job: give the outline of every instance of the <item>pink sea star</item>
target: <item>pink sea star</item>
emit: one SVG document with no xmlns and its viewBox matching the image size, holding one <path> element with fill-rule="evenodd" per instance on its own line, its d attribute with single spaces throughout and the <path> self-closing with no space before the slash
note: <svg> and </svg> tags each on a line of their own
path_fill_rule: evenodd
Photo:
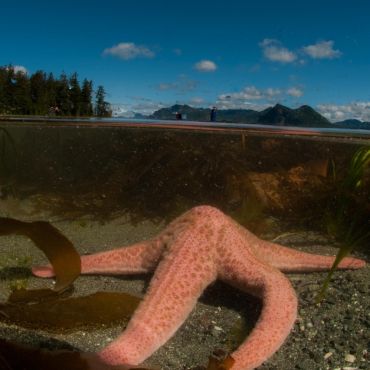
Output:
<svg viewBox="0 0 370 370">
<path fill-rule="evenodd" d="M 104 362 L 115 365 L 121 364 L 136 365 L 141 363 L 168 340 L 177 330 L 192 310 L 201 294 L 207 286 L 218 278 L 238 288 L 261 298 L 263 302 L 263 308 L 259 319 L 250 335 L 232 355 L 235 360 L 232 370 L 243 370 L 254 369 L 273 354 L 281 346 L 291 330 L 297 316 L 297 298 L 290 282 L 281 272 L 303 272 L 329 270 L 335 258 L 304 253 L 260 239 L 217 209 L 209 206 L 199 206 L 190 210 L 170 223 L 159 235 L 149 240 L 130 246 L 82 257 L 82 274 L 126 274 L 147 273 L 155 270 L 148 292 L 131 319 L 125 331 L 115 340 L 99 352 L 99 356 Z M 365 266 L 365 261 L 353 258 L 345 258 L 338 267 L 345 269 L 357 269 Z M 54 276 L 51 266 L 35 267 L 32 272 L 37 276 L 46 277 Z"/>
</svg>

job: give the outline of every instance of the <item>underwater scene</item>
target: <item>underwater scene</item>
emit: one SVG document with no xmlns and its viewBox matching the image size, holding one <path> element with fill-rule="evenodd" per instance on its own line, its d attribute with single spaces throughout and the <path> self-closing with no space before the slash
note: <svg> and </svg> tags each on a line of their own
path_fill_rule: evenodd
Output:
<svg viewBox="0 0 370 370">
<path fill-rule="evenodd" d="M 208 124 L 193 122 L 130 120 L 69 120 L 7 119 L 0 120 L 0 369 L 192 369 L 273 370 L 369 369 L 370 299 L 369 253 L 370 233 L 370 131 L 356 131 L 277 127 L 249 125 Z"/>
</svg>

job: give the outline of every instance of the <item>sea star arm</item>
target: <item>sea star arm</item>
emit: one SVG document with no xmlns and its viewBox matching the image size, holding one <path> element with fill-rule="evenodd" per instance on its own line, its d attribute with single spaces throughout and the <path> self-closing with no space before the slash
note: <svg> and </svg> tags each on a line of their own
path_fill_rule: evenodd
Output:
<svg viewBox="0 0 370 370">
<path fill-rule="evenodd" d="M 278 271 L 273 274 L 267 273 L 260 277 L 263 284 L 261 292 L 261 297 L 263 302 L 263 306 L 261 314 L 256 324 L 251 333 L 235 352 L 231 355 L 236 361 L 230 370 L 248 370 L 255 369 L 279 349 L 289 334 L 295 322 L 297 313 L 297 299 L 294 291 L 288 279 Z"/>
<path fill-rule="evenodd" d="M 218 249 L 219 258 L 218 267 L 219 278 L 232 286 L 261 298 L 263 305 L 260 317 L 251 333 L 236 351 L 231 354 L 235 362 L 230 370 L 250 370 L 259 366 L 281 346 L 293 327 L 297 313 L 297 298 L 290 281 L 278 270 L 260 260 L 246 245 L 245 235 L 235 232 L 235 228 L 229 228 L 223 241 Z M 248 235 L 248 245 L 252 245 L 256 239 L 253 235 Z M 227 248 L 232 241 L 234 248 Z"/>
<path fill-rule="evenodd" d="M 124 364 L 136 365 L 142 362 L 170 338 L 184 321 L 195 305 L 199 297 L 207 285 L 216 279 L 216 268 L 207 248 L 208 242 L 205 237 L 193 233 L 189 229 L 176 237 L 176 240 L 172 243 L 171 250 L 159 264 L 150 284 L 148 292 L 131 319 L 126 330 L 115 340 L 101 351 L 99 355 L 103 361 L 113 365 Z"/>
<path fill-rule="evenodd" d="M 284 272 L 308 272 L 329 270 L 332 266 L 336 257 L 334 256 L 325 256 L 302 252 L 270 242 L 259 240 L 257 249 L 255 247 L 255 253 L 258 258 L 268 264 Z M 337 268 L 340 269 L 357 269 L 365 266 L 366 262 L 360 259 L 349 257 L 347 257 L 342 260 Z"/>
<path fill-rule="evenodd" d="M 81 256 L 81 274 L 108 274 L 112 275 L 123 274 L 136 274 L 152 272 L 155 268 L 162 253 L 164 246 L 158 238 L 119 248 L 112 250 L 89 255 Z M 33 274 L 40 277 L 54 277 L 54 272 L 51 265 L 33 267 L 32 270 Z"/>
</svg>

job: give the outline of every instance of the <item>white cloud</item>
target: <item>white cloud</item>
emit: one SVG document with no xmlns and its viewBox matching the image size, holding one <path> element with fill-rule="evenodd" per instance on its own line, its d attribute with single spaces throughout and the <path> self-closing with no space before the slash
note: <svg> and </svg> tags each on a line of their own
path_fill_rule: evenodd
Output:
<svg viewBox="0 0 370 370">
<path fill-rule="evenodd" d="M 333 49 L 334 41 L 330 40 L 329 41 L 325 41 L 317 42 L 316 44 L 310 45 L 303 47 L 303 51 L 309 56 L 314 59 L 332 59 L 340 57 L 342 54 L 342 52 L 338 50 Z"/>
<path fill-rule="evenodd" d="M 261 104 L 263 108 L 266 104 L 261 103 L 262 104 L 251 103 L 253 101 L 271 100 L 271 98 L 276 97 L 281 92 L 277 89 L 269 88 L 265 90 L 259 89 L 254 86 L 247 86 L 239 92 L 229 93 L 219 95 L 217 101 L 217 106 L 221 109 L 255 109 L 261 106 Z"/>
<path fill-rule="evenodd" d="M 177 84 L 175 83 L 161 83 L 157 85 L 157 88 L 162 91 L 170 90 L 175 89 L 177 88 Z"/>
<path fill-rule="evenodd" d="M 135 43 L 127 42 L 122 42 L 110 48 L 107 48 L 103 51 L 103 55 L 111 55 L 119 58 L 124 60 L 128 60 L 137 58 L 141 57 L 146 58 L 153 58 L 155 55 L 155 53 L 147 47 L 142 45 L 136 45 Z"/>
<path fill-rule="evenodd" d="M 287 63 L 292 63 L 297 59 L 297 55 L 293 52 L 286 48 L 282 46 L 280 41 L 273 39 L 265 39 L 260 43 L 260 47 L 262 48 L 264 56 L 269 60 L 274 62 Z"/>
<path fill-rule="evenodd" d="M 370 122 L 370 101 L 368 102 L 353 102 L 346 104 L 339 105 L 337 104 L 321 104 L 317 106 L 318 111 L 322 114 L 327 118 L 333 122 L 348 119 L 358 119 L 364 121 Z"/>
<path fill-rule="evenodd" d="M 246 86 L 241 92 L 229 94 L 227 95 L 238 99 L 249 100 L 254 100 L 267 99 L 275 97 L 281 94 L 281 90 L 273 88 L 268 88 L 264 90 L 263 89 L 259 89 L 254 86 Z"/>
<path fill-rule="evenodd" d="M 172 82 L 166 82 L 160 83 L 154 87 L 158 90 L 162 91 L 166 91 L 171 90 L 176 91 L 179 93 L 184 93 L 195 90 L 198 85 L 198 82 L 194 80 L 190 79 L 185 75 L 180 75 L 177 80 L 178 81 Z"/>
<path fill-rule="evenodd" d="M 297 87 L 293 87 L 286 89 L 274 88 L 270 87 L 265 89 L 260 89 L 253 86 L 248 86 L 238 92 L 228 93 L 218 95 L 217 104 L 220 109 L 234 108 L 262 110 L 271 105 L 279 102 L 283 102 L 286 99 L 292 97 L 299 97 L 303 95 L 303 91 Z"/>
<path fill-rule="evenodd" d="M 302 89 L 296 87 L 292 87 L 290 88 L 286 91 L 287 95 L 298 98 L 302 96 L 304 94 L 302 90 Z"/>
<path fill-rule="evenodd" d="M 129 107 L 132 111 L 146 115 L 150 115 L 151 114 L 155 111 L 162 108 L 167 107 L 171 104 L 164 104 L 164 103 L 148 99 L 142 98 L 144 99 L 136 99 L 138 100 Z"/>
<path fill-rule="evenodd" d="M 340 57 L 342 54 L 341 50 L 334 49 L 334 41 L 330 40 L 326 40 L 318 42 L 314 44 L 305 46 L 298 51 L 292 51 L 283 46 L 279 40 L 266 38 L 258 44 L 262 49 L 265 58 L 273 62 L 288 63 L 296 62 L 299 65 L 304 65 L 306 62 L 306 60 L 298 57 L 304 55 L 308 56 L 313 59 L 332 59 Z"/>
<path fill-rule="evenodd" d="M 195 69 L 201 72 L 212 72 L 216 71 L 217 67 L 217 66 L 213 61 L 207 60 L 202 60 L 198 62 L 194 65 L 194 67 Z"/>
<path fill-rule="evenodd" d="M 15 65 L 14 67 L 13 65 L 14 71 L 15 73 L 20 72 L 26 74 L 28 73 L 27 69 L 24 66 L 20 65 Z"/>
<path fill-rule="evenodd" d="M 200 107 L 204 105 L 205 103 L 205 102 L 204 98 L 200 97 L 194 97 L 189 100 L 189 105 L 194 106 L 200 106 Z"/>
<path fill-rule="evenodd" d="M 13 69 L 14 73 L 16 73 L 20 72 L 27 75 L 28 71 L 24 66 L 20 65 L 15 65 L 13 66 L 9 66 Z M 8 67 L 4 67 L 8 70 L 10 68 Z"/>
<path fill-rule="evenodd" d="M 232 96 L 233 98 L 247 100 L 257 100 L 262 99 L 263 95 L 262 91 L 258 89 L 254 86 L 247 86 L 249 87 L 245 87 L 241 92 L 229 94 L 228 96 Z"/>
<path fill-rule="evenodd" d="M 257 103 L 244 100 L 237 99 L 234 97 L 230 95 L 220 95 L 216 101 L 216 105 L 218 109 L 251 109 L 259 111 L 271 106 L 271 104 L 267 103 Z"/>
<path fill-rule="evenodd" d="M 273 88 L 267 88 L 265 91 L 265 95 L 267 99 L 268 99 L 274 98 L 281 95 L 282 93 L 283 92 L 279 89 Z"/>
</svg>

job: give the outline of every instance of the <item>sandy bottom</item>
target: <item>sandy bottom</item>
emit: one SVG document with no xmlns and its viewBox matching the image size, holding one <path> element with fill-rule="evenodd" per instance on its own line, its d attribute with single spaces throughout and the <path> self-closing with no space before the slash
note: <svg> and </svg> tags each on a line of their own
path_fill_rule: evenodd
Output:
<svg viewBox="0 0 370 370">
<path fill-rule="evenodd" d="M 370 369 L 368 344 L 370 328 L 370 273 L 369 265 L 362 270 L 337 272 L 334 277 L 325 300 L 319 305 L 314 305 L 314 299 L 326 274 L 320 273 L 289 275 L 299 297 L 299 315 L 293 331 L 279 351 L 258 369 L 270 370 L 275 369 L 283 370 L 304 369 L 310 370 L 329 369 Z M 229 352 L 237 348 L 256 322 L 260 311 L 260 302 L 252 297 L 217 282 L 207 289 L 194 310 L 184 324 L 170 340 L 144 363 L 144 365 L 166 370 L 187 369 L 200 365 L 205 365 L 210 354 L 218 348 Z M 86 219 L 76 221 L 51 219 L 52 223 L 70 239 L 81 254 L 92 253 L 134 243 L 156 234 L 164 225 L 144 222 L 133 225 L 123 215 L 104 223 Z M 81 329 L 68 333 L 51 333 L 40 330 L 29 330 L 13 325 L 0 323 L 0 337 L 25 343 L 51 348 L 73 348 L 85 351 L 96 351 L 114 339 L 124 328 L 125 324 L 112 328 L 106 327 Z M 19 277 L 10 267 L 21 266 L 28 269 L 31 265 L 45 262 L 43 255 L 25 238 L 17 236 L 2 236 L 0 240 L 0 300 L 5 301 L 10 291 L 10 287 Z M 75 281 L 75 296 L 87 295 L 98 291 L 129 292 L 143 297 L 151 276 L 130 277 L 82 276 Z M 325 238 L 312 232 L 302 232 L 280 239 L 278 243 L 321 254 L 335 254 L 336 251 Z M 50 280 L 36 279 L 28 271 L 27 282 L 29 288 L 50 285 Z"/>
</svg>

